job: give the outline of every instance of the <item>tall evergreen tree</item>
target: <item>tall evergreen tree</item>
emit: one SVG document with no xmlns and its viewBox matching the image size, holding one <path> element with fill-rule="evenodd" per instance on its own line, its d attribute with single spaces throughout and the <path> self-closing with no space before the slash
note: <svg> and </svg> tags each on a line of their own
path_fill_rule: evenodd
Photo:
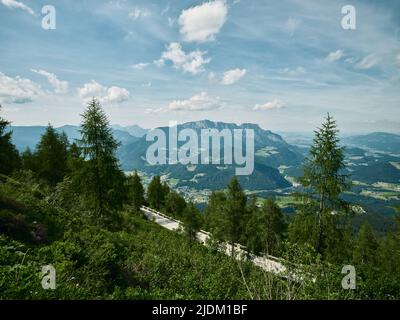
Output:
<svg viewBox="0 0 400 320">
<path fill-rule="evenodd" d="M 188 203 L 183 212 L 183 217 L 182 221 L 184 226 L 184 232 L 187 237 L 189 241 L 194 241 L 197 237 L 197 233 L 200 229 L 200 220 L 199 213 L 194 204 L 190 202 L 191 203 Z"/>
<path fill-rule="evenodd" d="M 31 150 L 28 146 L 25 151 L 21 154 L 21 160 L 22 168 L 25 170 L 30 170 L 34 172 L 37 172 L 38 168 L 38 163 L 36 155 Z"/>
<path fill-rule="evenodd" d="M 140 209 L 145 202 L 144 192 L 144 188 L 142 184 L 141 179 L 136 170 L 133 175 L 128 178 L 128 183 L 130 194 L 130 201 L 133 206 L 133 207 L 136 212 L 140 212 Z"/>
<path fill-rule="evenodd" d="M 213 236 L 214 237 L 219 240 L 226 240 L 225 236 L 226 230 L 225 231 L 226 219 L 225 211 L 226 209 L 226 204 L 227 198 L 225 192 L 221 191 L 213 191 L 210 196 L 207 206 L 205 210 L 205 228 L 210 231 Z"/>
<path fill-rule="evenodd" d="M 353 259 L 355 263 L 361 266 L 368 266 L 370 267 L 375 266 L 378 258 L 378 250 L 379 244 L 373 230 L 369 224 L 365 222 L 361 228 L 356 239 L 353 254 Z"/>
<path fill-rule="evenodd" d="M 81 138 L 78 142 L 84 161 L 82 168 L 78 173 L 77 177 L 85 197 L 95 210 L 102 218 L 109 209 L 120 209 L 126 200 L 127 195 L 127 191 L 125 187 L 125 174 L 120 170 L 116 154 L 119 144 L 114 138 L 106 115 L 102 109 L 99 101 L 94 98 L 89 102 L 85 111 L 82 116 L 83 120 L 81 126 Z"/>
<path fill-rule="evenodd" d="M 55 185 L 63 179 L 67 172 L 68 143 L 68 140 L 65 134 L 58 134 L 50 124 L 46 129 L 46 130 L 37 146 L 37 149 L 35 155 L 36 158 L 37 172 L 39 176 L 49 182 L 50 185 Z M 29 159 L 29 154 L 24 155 Z"/>
<path fill-rule="evenodd" d="M 253 210 L 247 224 L 247 247 L 256 254 L 260 253 L 275 254 L 278 252 L 280 243 L 283 237 L 283 232 L 285 227 L 285 223 L 283 215 L 279 207 L 273 199 L 265 199 L 261 208 L 257 208 Z"/>
<path fill-rule="evenodd" d="M 234 248 L 236 243 L 241 239 L 244 229 L 244 217 L 246 213 L 246 208 L 247 198 L 240 185 L 238 180 L 235 175 L 230 181 L 228 185 L 227 195 L 226 210 L 225 212 L 226 216 L 225 223 L 226 237 L 228 241 L 232 247 L 232 258 L 234 255 Z"/>
<path fill-rule="evenodd" d="M 187 205 L 185 199 L 175 191 L 169 191 L 167 195 L 165 197 L 165 209 L 167 213 L 168 214 L 178 219 L 182 218 Z M 164 193 L 166 189 L 164 187 Z"/>
<path fill-rule="evenodd" d="M 311 240 L 314 244 L 317 251 L 321 253 L 323 248 L 324 237 L 328 234 L 327 229 L 336 227 L 337 220 L 336 216 L 347 209 L 346 203 L 340 198 L 340 194 L 349 187 L 347 180 L 348 176 L 342 172 L 345 167 L 344 160 L 344 148 L 339 145 L 338 129 L 336 123 L 330 115 L 328 115 L 321 127 L 316 130 L 314 139 L 309 151 L 309 155 L 305 160 L 304 167 L 304 173 L 300 180 L 301 184 L 308 190 L 308 195 L 302 195 L 303 201 L 299 219 L 294 218 L 294 223 L 298 222 L 303 225 L 300 229 L 307 228 L 314 232 L 315 239 Z M 292 226 L 290 230 L 294 231 L 299 226 Z M 311 223 L 311 225 L 304 225 L 305 222 Z"/>
<path fill-rule="evenodd" d="M 21 163 L 20 157 L 18 152 L 15 147 L 11 142 L 12 136 L 12 131 L 7 131 L 6 129 L 11 123 L 1 117 L 0 118 L 0 173 L 8 175 L 12 173 L 16 169 L 20 167 Z M 1 110 L 1 104 L 0 106 L 0 112 Z"/>
<path fill-rule="evenodd" d="M 150 206 L 155 209 L 158 210 L 165 206 L 165 202 L 166 192 L 170 190 L 169 189 L 166 184 L 162 184 L 159 176 L 154 176 L 148 186 L 147 191 L 147 200 Z"/>
</svg>

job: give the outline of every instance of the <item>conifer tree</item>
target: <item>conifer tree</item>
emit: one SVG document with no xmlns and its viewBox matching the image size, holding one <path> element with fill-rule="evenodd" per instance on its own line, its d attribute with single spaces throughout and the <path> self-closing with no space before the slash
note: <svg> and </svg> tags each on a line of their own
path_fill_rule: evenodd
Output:
<svg viewBox="0 0 400 320">
<path fill-rule="evenodd" d="M 12 131 L 8 131 L 8 133 L 6 129 L 11 123 L 1 117 L 0 118 L 0 173 L 7 175 L 11 174 L 14 170 L 20 168 L 21 162 L 19 154 L 15 147 L 11 142 L 12 136 Z M 1 104 L 0 106 L 0 112 L 1 110 Z"/>
<path fill-rule="evenodd" d="M 247 223 L 247 248 L 257 254 L 260 253 L 265 253 L 274 255 L 278 252 L 279 246 L 282 239 L 285 226 L 284 218 L 280 208 L 273 199 L 265 199 L 261 208 L 254 209 Z"/>
<path fill-rule="evenodd" d="M 225 210 L 226 217 L 225 222 L 226 238 L 232 247 L 231 255 L 234 256 L 234 248 L 236 243 L 241 239 L 244 229 L 244 217 L 246 213 L 246 208 L 247 198 L 240 185 L 238 180 L 235 175 L 230 181 L 228 185 L 226 207 L 226 212 Z"/>
<path fill-rule="evenodd" d="M 213 236 L 214 237 L 219 240 L 226 240 L 225 234 L 226 232 L 225 228 L 226 222 L 226 213 L 225 215 L 226 208 L 226 204 L 227 198 L 225 192 L 221 191 L 213 191 L 210 196 L 207 206 L 205 210 L 205 228 L 210 231 Z"/>
<path fill-rule="evenodd" d="M 165 206 L 165 200 L 166 196 L 169 191 L 169 186 L 165 183 L 161 183 L 161 180 L 159 176 L 154 176 L 148 186 L 147 191 L 147 200 L 150 206 L 155 209 L 158 210 Z"/>
<path fill-rule="evenodd" d="M 136 212 L 140 212 L 140 209 L 145 202 L 144 193 L 144 188 L 142 184 L 140 176 L 138 174 L 136 170 L 133 175 L 129 177 L 128 182 L 129 187 L 130 191 L 130 201 L 133 206 L 133 207 Z"/>
<path fill-rule="evenodd" d="M 309 241 L 314 244 L 317 252 L 321 253 L 323 250 L 323 243 L 327 233 L 327 228 L 336 228 L 337 218 L 335 216 L 347 210 L 347 205 L 340 197 L 341 193 L 348 189 L 349 185 L 347 181 L 348 176 L 342 172 L 345 168 L 344 159 L 344 148 L 339 145 L 338 129 L 336 123 L 329 113 L 321 128 L 316 129 L 314 139 L 303 167 L 304 173 L 300 180 L 301 184 L 305 187 L 308 192 L 306 195 L 302 194 L 302 202 L 298 217 L 295 217 L 293 223 L 300 223 L 297 225 L 291 225 L 291 232 L 297 231 L 304 235 L 308 232 L 315 237 Z M 292 234 L 291 237 L 296 238 L 297 236 Z"/>
<path fill-rule="evenodd" d="M 46 130 L 37 146 L 37 149 L 35 154 L 36 162 L 36 167 L 38 175 L 45 180 L 51 185 L 53 186 L 62 181 L 67 172 L 68 143 L 68 140 L 65 134 L 58 134 L 54 128 L 50 124 L 46 129 Z M 29 159 L 29 154 L 24 155 Z"/>
<path fill-rule="evenodd" d="M 38 168 L 38 163 L 36 155 L 33 153 L 29 147 L 27 147 L 25 151 L 21 154 L 21 164 L 23 169 L 26 170 L 30 170 L 33 172 L 37 172 Z"/>
<path fill-rule="evenodd" d="M 81 138 L 78 142 L 81 153 L 84 160 L 82 167 L 76 176 L 83 191 L 84 195 L 95 211 L 102 217 L 110 209 L 120 209 L 127 198 L 127 191 L 125 185 L 125 174 L 120 170 L 118 161 L 116 157 L 116 152 L 119 144 L 114 138 L 107 118 L 98 100 L 93 98 L 88 104 L 82 116 L 83 120 L 81 126 Z"/>
<path fill-rule="evenodd" d="M 181 196 L 175 191 L 169 191 L 167 195 L 165 197 L 165 209 L 167 213 L 176 218 L 179 219 L 183 217 L 184 210 L 185 210 L 187 205 L 185 199 Z M 166 188 L 163 188 L 164 192 L 165 192 Z"/>
<path fill-rule="evenodd" d="M 189 241 L 194 241 L 197 237 L 197 233 L 200 229 L 200 224 L 199 213 L 194 204 L 190 202 L 191 203 L 188 203 L 183 212 L 183 218 L 184 232 L 187 237 Z"/>
<path fill-rule="evenodd" d="M 375 265 L 377 261 L 378 255 L 378 250 L 379 244 L 374 232 L 369 224 L 365 222 L 362 226 L 358 234 L 357 238 L 355 242 L 353 254 L 353 259 L 355 263 L 361 266 L 367 266 L 371 267 Z"/>
</svg>

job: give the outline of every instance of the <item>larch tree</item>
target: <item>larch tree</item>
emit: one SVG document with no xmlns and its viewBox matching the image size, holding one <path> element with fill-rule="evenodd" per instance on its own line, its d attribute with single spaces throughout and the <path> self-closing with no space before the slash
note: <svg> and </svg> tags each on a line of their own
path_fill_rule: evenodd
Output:
<svg viewBox="0 0 400 320">
<path fill-rule="evenodd" d="M 321 127 L 316 130 L 314 139 L 303 167 L 304 171 L 303 175 L 300 179 L 301 184 L 307 191 L 306 195 L 302 194 L 303 204 L 303 209 L 308 212 L 302 214 L 305 216 L 294 220 L 303 224 L 302 229 L 306 228 L 310 230 L 302 230 L 306 233 L 315 234 L 314 244 L 317 252 L 322 253 L 324 238 L 327 234 L 326 229 L 334 225 L 338 214 L 347 210 L 347 204 L 342 200 L 340 196 L 343 191 L 347 190 L 349 186 L 348 177 L 344 172 L 345 167 L 344 158 L 344 149 L 340 144 L 338 133 L 337 125 L 334 119 L 328 114 Z M 306 222 L 316 225 L 303 225 Z M 292 230 L 296 230 L 296 226 L 292 226 Z"/>
<path fill-rule="evenodd" d="M 113 134 L 106 115 L 97 99 L 93 98 L 88 104 L 82 116 L 83 120 L 81 126 L 81 138 L 78 143 L 83 159 L 82 167 L 77 176 L 84 195 L 97 213 L 102 217 L 110 210 L 116 210 L 121 208 L 127 197 L 127 192 L 125 184 L 126 179 L 124 173 L 120 170 L 118 161 L 116 156 L 116 152 L 120 144 L 114 139 Z"/>
</svg>

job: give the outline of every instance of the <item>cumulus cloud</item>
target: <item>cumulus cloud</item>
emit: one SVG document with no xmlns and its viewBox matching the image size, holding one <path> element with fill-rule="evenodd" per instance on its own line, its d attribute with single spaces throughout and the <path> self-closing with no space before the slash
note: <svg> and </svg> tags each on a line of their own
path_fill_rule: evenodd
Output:
<svg viewBox="0 0 400 320">
<path fill-rule="evenodd" d="M 104 103 L 117 104 L 121 103 L 129 99 L 130 93 L 127 89 L 114 86 L 108 88 L 98 83 L 94 79 L 90 83 L 86 83 L 82 87 L 78 89 L 78 94 L 82 100 L 86 101 L 94 97 L 98 98 L 100 102 Z"/>
<path fill-rule="evenodd" d="M 343 56 L 343 51 L 339 49 L 339 50 L 329 53 L 327 57 L 324 59 L 328 62 L 334 62 L 342 58 Z"/>
<path fill-rule="evenodd" d="M 236 82 L 241 78 L 247 73 L 246 69 L 241 69 L 238 68 L 230 70 L 224 72 L 222 82 L 221 80 L 221 84 L 226 85 L 230 85 Z"/>
<path fill-rule="evenodd" d="M 130 12 L 129 13 L 129 17 L 135 20 L 140 19 L 138 18 L 143 18 L 147 17 L 151 14 L 150 10 L 149 10 L 145 8 L 140 8 L 136 7 Z"/>
<path fill-rule="evenodd" d="M 31 102 L 35 100 L 39 96 L 44 94 L 40 86 L 29 79 L 23 78 L 18 76 L 14 78 L 8 76 L 0 72 L 0 102 L 5 103 L 14 103 L 21 104 Z"/>
<path fill-rule="evenodd" d="M 307 72 L 306 71 L 303 67 L 300 66 L 294 69 L 291 69 L 287 68 L 283 69 L 281 73 L 286 74 L 290 76 L 298 76 L 303 74 Z"/>
<path fill-rule="evenodd" d="M 12 9 L 20 9 L 25 11 L 32 15 L 36 14 L 35 13 L 30 7 L 21 2 L 14 0 L 1 0 L 1 3 L 5 6 Z"/>
<path fill-rule="evenodd" d="M 225 0 L 217 0 L 206 2 L 202 4 L 182 11 L 179 18 L 180 32 L 182 35 L 184 40 L 190 42 L 203 42 L 215 40 L 215 37 L 218 33 L 225 22 L 227 17 L 228 8 Z"/>
<path fill-rule="evenodd" d="M 253 109 L 254 110 L 268 110 L 277 109 L 281 109 L 286 107 L 286 104 L 282 101 L 278 99 L 275 98 L 274 100 L 263 104 L 256 104 Z"/>
<path fill-rule="evenodd" d="M 202 51 L 198 50 L 187 53 L 183 51 L 180 44 L 175 42 L 172 42 L 167 46 L 166 51 L 163 52 L 160 59 L 155 61 L 154 63 L 159 66 L 164 65 L 165 61 L 171 61 L 175 69 L 181 70 L 185 72 L 188 72 L 194 75 L 198 74 L 204 71 L 204 65 L 209 63 L 212 60 L 204 57 L 206 53 Z"/>
<path fill-rule="evenodd" d="M 354 66 L 358 69 L 369 69 L 376 65 L 376 64 L 378 61 L 378 60 L 374 54 L 372 54 L 365 57 Z"/>
<path fill-rule="evenodd" d="M 53 87 L 55 92 L 58 93 L 67 93 L 69 85 L 67 81 L 60 81 L 55 74 L 48 72 L 44 70 L 39 70 L 31 69 L 31 71 L 35 73 L 43 76 L 46 77 L 51 86 Z"/>
</svg>

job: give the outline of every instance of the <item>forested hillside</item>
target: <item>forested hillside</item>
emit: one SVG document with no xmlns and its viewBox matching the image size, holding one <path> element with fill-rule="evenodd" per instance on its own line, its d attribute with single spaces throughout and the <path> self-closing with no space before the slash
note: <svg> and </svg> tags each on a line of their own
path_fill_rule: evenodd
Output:
<svg viewBox="0 0 400 320">
<path fill-rule="evenodd" d="M 121 170 L 116 154 L 119 144 L 98 101 L 94 98 L 83 112 L 80 136 L 72 144 L 65 133 L 58 132 L 49 124 L 35 149 L 19 153 L 13 144 L 8 121 L 0 117 L 0 299 L 303 299 L 398 299 L 400 290 L 400 219 L 396 216 L 392 220 L 394 227 L 379 235 L 366 223 L 356 230 L 349 221 L 358 213 L 355 206 L 342 197 L 352 183 L 346 172 L 345 151 L 340 144 L 336 122 L 328 115 L 316 133 L 313 143 L 303 164 L 302 176 L 298 179 L 303 191 L 292 195 L 295 200 L 295 212 L 291 217 L 285 216 L 275 198 L 259 199 L 246 194 L 237 177 L 232 176 L 227 185 L 211 194 L 204 212 L 199 212 L 194 203 L 185 198 L 158 175 L 154 175 L 145 189 L 139 172 L 127 175 Z M 244 245 L 249 252 L 259 255 L 274 254 L 289 271 L 281 276 L 265 272 L 248 261 L 239 261 L 220 252 L 217 248 L 224 242 Z M 171 232 L 146 219 L 140 209 L 143 205 L 147 205 L 181 221 L 183 225 L 181 232 Z M 41 269 L 46 265 L 54 266 L 57 276 L 57 287 L 53 290 L 43 290 Z M 356 288 L 348 291 L 342 287 L 343 265 L 354 265 L 356 272 Z M 196 242 L 196 232 L 201 229 L 211 232 L 212 238 L 206 247 Z"/>
</svg>

